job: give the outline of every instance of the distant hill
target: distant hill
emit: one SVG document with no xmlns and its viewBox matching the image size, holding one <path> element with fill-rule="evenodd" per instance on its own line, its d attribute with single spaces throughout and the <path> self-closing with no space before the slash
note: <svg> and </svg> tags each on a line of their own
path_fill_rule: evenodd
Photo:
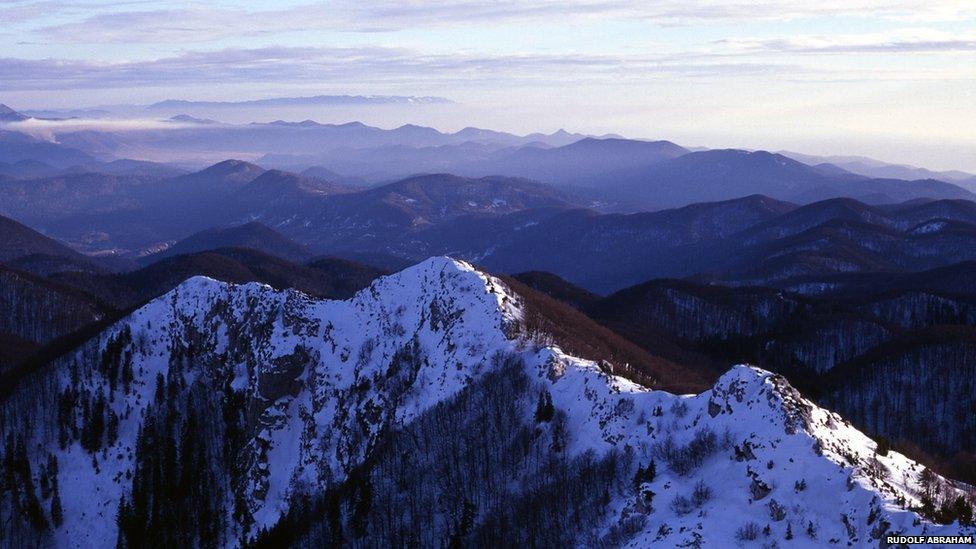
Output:
<svg viewBox="0 0 976 549">
<path fill-rule="evenodd" d="M 187 170 L 166 164 L 154 162 L 126 159 L 120 159 L 104 162 L 72 166 L 65 170 L 70 173 L 85 173 L 92 172 L 116 175 L 128 175 L 151 176 L 164 178 L 180 176 L 186 174 Z"/>
<path fill-rule="evenodd" d="M 176 243 L 162 252 L 145 257 L 145 261 L 152 262 L 171 256 L 199 252 L 221 248 L 250 248 L 294 262 L 301 263 L 308 260 L 312 255 L 307 249 L 257 221 L 246 224 L 223 228 L 208 229 L 190 236 Z"/>
<path fill-rule="evenodd" d="M 332 182 L 278 170 L 267 170 L 224 198 L 223 208 L 226 220 L 231 222 L 244 219 L 275 219 L 281 221 L 297 216 L 307 215 L 308 210 L 314 208 L 326 198 L 353 192 L 354 189 Z"/>
<path fill-rule="evenodd" d="M 145 302 L 170 290 L 181 282 L 193 276 L 201 275 L 229 282 L 240 283 L 256 281 L 268 284 L 277 288 L 293 288 L 314 296 L 329 298 L 347 298 L 387 271 L 344 260 L 323 259 L 310 266 L 305 266 L 256 250 L 244 248 L 221 248 L 213 250 L 169 257 L 132 272 L 117 274 L 60 273 L 53 276 L 55 280 L 85 291 L 120 309 L 125 309 Z"/>
<path fill-rule="evenodd" d="M 4 104 L 0 103 L 0 122 L 15 122 L 25 120 L 29 118 L 29 117 L 18 112 Z"/>
<path fill-rule="evenodd" d="M 773 219 L 794 209 L 796 205 L 757 195 L 728 201 L 690 205 L 682 208 L 649 213 L 600 215 L 590 211 L 569 211 L 530 223 L 514 221 L 506 232 L 495 231 L 497 243 L 484 252 L 481 244 L 471 249 L 472 258 L 502 272 L 518 272 L 528 270 L 540 270 L 552 272 L 591 291 L 606 292 L 657 276 L 687 276 L 713 264 L 714 253 L 693 253 L 691 247 L 721 240 L 757 224 Z"/>
<path fill-rule="evenodd" d="M 950 456 L 955 474 L 972 482 L 974 477 L 972 449 L 976 443 L 976 418 L 969 412 L 976 403 L 973 390 L 976 385 L 976 370 L 972 366 L 976 356 L 976 329 L 969 318 L 970 325 L 932 325 L 902 333 L 831 371 L 823 400 L 825 404 L 852 418 L 857 425 L 896 440 L 900 438 L 913 440 L 927 452 Z M 884 395 L 876 393 L 883 386 Z"/>
<path fill-rule="evenodd" d="M 61 169 L 37 160 L 24 159 L 11 163 L 0 163 L 0 175 L 16 178 L 37 178 L 50 176 L 59 173 Z"/>
<path fill-rule="evenodd" d="M 0 129 L 0 162 L 10 164 L 25 161 L 41 162 L 56 167 L 66 168 L 71 166 L 97 162 L 96 158 L 78 149 L 56 143 L 40 140 L 19 132 Z"/>
<path fill-rule="evenodd" d="M 557 300 L 570 305 L 578 309 L 583 309 L 600 300 L 600 296 L 572 284 L 556 275 L 543 271 L 529 271 L 512 275 L 512 277 L 529 287 L 545 294 Z"/>
<path fill-rule="evenodd" d="M 300 175 L 310 178 L 351 187 L 362 187 L 367 186 L 367 182 L 363 178 L 341 175 L 333 171 L 321 166 L 313 166 L 303 170 Z"/>
<path fill-rule="evenodd" d="M 54 273 L 69 271 L 90 272 L 97 273 L 124 270 L 128 265 L 126 261 L 115 261 L 111 258 L 60 255 L 44 253 L 34 253 L 3 262 L 10 267 L 28 272 L 40 276 L 47 276 Z"/>
<path fill-rule="evenodd" d="M 592 184 L 602 183 L 607 192 L 632 210 L 649 209 L 679 206 L 690 203 L 722 200 L 753 194 L 761 194 L 782 200 L 806 203 L 837 197 L 851 197 L 874 202 L 899 202 L 921 197 L 974 199 L 976 195 L 955 185 L 931 180 L 911 181 L 871 179 L 844 173 L 829 173 L 780 155 L 763 151 L 751 152 L 736 150 L 709 150 L 691 153 L 645 167 L 629 168 L 601 174 Z"/>
<path fill-rule="evenodd" d="M 0 162 L 0 174 L 22 179 L 43 178 L 64 175 L 96 173 L 115 175 L 123 175 L 165 177 L 173 177 L 187 173 L 187 171 L 170 165 L 158 163 L 124 159 L 105 162 L 97 162 L 75 165 L 67 167 L 56 167 L 37 160 L 22 160 L 9 164 Z"/>
<path fill-rule="evenodd" d="M 21 364 L 47 343 L 80 329 L 111 314 L 111 309 L 94 297 L 73 287 L 6 266 L 0 264 L 0 377 Z"/>
<path fill-rule="evenodd" d="M 167 186 L 181 190 L 191 190 L 195 187 L 205 186 L 209 189 L 216 187 L 220 191 L 234 188 L 240 184 L 252 181 L 264 173 L 264 169 L 252 163 L 234 159 L 229 159 L 217 163 L 199 171 L 180 176 L 169 181 Z"/>
<path fill-rule="evenodd" d="M 933 269 L 976 258 L 976 252 L 970 251 L 976 243 L 976 204 L 959 201 L 937 201 L 879 208 L 848 200 L 827 200 L 792 211 L 778 219 L 747 230 L 726 242 L 715 244 L 712 249 L 726 253 L 711 253 L 716 270 L 721 270 L 723 274 L 701 275 L 697 279 L 737 284 L 789 286 L 799 288 L 804 282 L 846 273 L 875 272 L 897 273 Z"/>
<path fill-rule="evenodd" d="M 129 228 L 131 238 L 155 241 L 154 215 L 169 220 L 180 212 L 159 208 L 149 212 L 141 211 L 145 194 L 156 194 L 160 191 L 156 185 L 158 178 L 139 176 L 90 173 L 69 173 L 40 179 L 0 179 L 0 214 L 12 217 L 72 243 L 98 243 L 117 238 L 118 227 L 125 226 Z"/>
<path fill-rule="evenodd" d="M 432 174 L 412 177 L 355 195 L 349 196 L 346 200 L 362 208 L 382 207 L 411 216 L 413 223 L 422 223 L 474 214 L 484 214 L 497 215 L 538 208 L 569 207 L 573 205 L 573 198 L 549 186 L 525 179 L 490 177 L 475 179 L 443 174 Z"/>
<path fill-rule="evenodd" d="M 0 262 L 6 263 L 30 256 L 40 255 L 60 258 L 81 265 L 87 265 L 93 269 L 97 269 L 94 261 L 80 253 L 14 220 L 0 216 Z"/>
<path fill-rule="evenodd" d="M 810 295 L 845 296 L 915 289 L 948 294 L 976 294 L 976 261 L 971 260 L 932 269 L 910 272 L 874 272 L 838 273 L 802 276 L 773 284 L 789 290 Z"/>
<path fill-rule="evenodd" d="M 565 185 L 602 186 L 606 184 L 603 175 L 614 171 L 648 166 L 687 154 L 688 150 L 668 141 L 642 141 L 634 140 L 585 138 L 565 146 L 553 148 L 523 147 L 513 150 L 500 151 L 484 164 L 473 169 L 488 173 L 493 173 L 524 177 Z"/>
<path fill-rule="evenodd" d="M 300 209 L 275 211 L 273 216 L 261 216 L 260 220 L 299 242 L 305 243 L 315 250 L 332 254 L 350 252 L 390 253 L 387 244 L 406 239 L 430 227 L 443 225 L 464 217 L 493 218 L 518 212 L 546 209 L 566 209 L 578 206 L 573 196 L 540 183 L 523 179 L 499 177 L 468 178 L 446 174 L 432 174 L 413 177 L 360 192 L 337 195 L 325 200 L 309 201 Z"/>
<path fill-rule="evenodd" d="M 117 250 L 130 255 L 164 248 L 199 231 L 257 221 L 319 253 L 334 253 L 350 251 L 385 252 L 363 243 L 382 242 L 466 215 L 496 217 L 523 210 L 579 207 L 584 202 L 573 195 L 530 180 L 499 177 L 467 178 L 445 174 L 416 176 L 365 190 L 280 170 L 268 170 L 241 160 L 227 160 L 196 172 L 170 177 L 155 175 L 116 175 L 101 173 L 70 173 L 33 180 L 0 178 L 0 195 L 10 198 L 0 203 L 0 215 L 15 216 L 84 248 Z"/>
<path fill-rule="evenodd" d="M 958 170 L 936 171 L 909 165 L 889 163 L 858 156 L 817 156 L 787 151 L 783 151 L 779 153 L 809 165 L 814 165 L 827 163 L 848 172 L 872 178 L 912 180 L 931 179 L 939 180 L 957 184 L 972 191 L 976 190 L 967 186 L 967 180 L 972 181 L 976 179 L 976 175 Z"/>
<path fill-rule="evenodd" d="M 697 281 L 736 285 L 789 285 L 841 274 L 870 271 L 905 272 L 937 268 L 976 258 L 976 204 L 959 200 L 916 201 L 897 205 L 870 205 L 848 198 L 832 199 L 802 206 L 757 195 L 735 200 L 698 204 L 657 212 L 630 214 L 604 214 L 582 209 L 528 210 L 492 218 L 465 216 L 402 237 L 359 241 L 361 249 L 409 257 L 411 253 L 456 255 L 500 272 L 547 271 L 595 293 L 611 292 L 647 279 L 693 277 Z"/>
</svg>

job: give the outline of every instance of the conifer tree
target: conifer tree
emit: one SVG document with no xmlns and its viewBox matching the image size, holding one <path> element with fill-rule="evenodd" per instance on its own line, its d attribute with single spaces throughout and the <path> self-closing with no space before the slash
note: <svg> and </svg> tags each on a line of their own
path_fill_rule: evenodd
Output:
<svg viewBox="0 0 976 549">
<path fill-rule="evenodd" d="M 51 501 L 51 510 L 50 510 L 52 522 L 56 528 L 60 527 L 63 522 L 63 511 L 59 493 L 59 489 L 55 487 Z"/>
<path fill-rule="evenodd" d="M 538 422 L 547 422 L 551 421 L 554 415 L 554 407 L 551 395 L 548 390 L 543 390 L 540 395 L 535 414 L 535 420 Z"/>
</svg>

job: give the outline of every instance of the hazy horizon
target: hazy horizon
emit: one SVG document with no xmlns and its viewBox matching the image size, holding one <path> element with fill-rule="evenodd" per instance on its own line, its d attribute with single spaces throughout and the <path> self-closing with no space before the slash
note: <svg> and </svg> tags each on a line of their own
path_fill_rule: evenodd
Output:
<svg viewBox="0 0 976 549">
<path fill-rule="evenodd" d="M 857 155 L 933 169 L 976 170 L 976 7 L 968 2 L 800 2 L 769 0 L 746 4 L 725 1 L 687 2 L 562 2 L 370 3 L 251 2 L 243 9 L 230 2 L 129 2 L 119 5 L 83 1 L 65 4 L 20 0 L 1 0 L 0 101 L 18 110 L 91 108 L 106 105 L 143 105 L 164 100 L 234 101 L 316 95 L 442 96 L 454 103 L 222 111 L 215 119 L 228 122 L 312 119 L 326 124 L 358 121 L 386 128 L 412 123 L 452 132 L 470 126 L 522 134 L 565 130 L 596 135 L 614 133 L 633 138 L 666 139 L 687 146 L 798 151 L 818 155 Z"/>
</svg>

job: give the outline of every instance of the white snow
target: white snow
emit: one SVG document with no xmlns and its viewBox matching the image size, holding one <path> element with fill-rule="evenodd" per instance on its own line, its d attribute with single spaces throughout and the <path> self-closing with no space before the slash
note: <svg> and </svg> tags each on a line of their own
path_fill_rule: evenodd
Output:
<svg viewBox="0 0 976 549">
<path fill-rule="evenodd" d="M 943 220 L 932 220 L 919 225 L 910 230 L 909 233 L 913 235 L 922 235 L 935 233 L 944 229 L 948 226 L 948 222 Z"/>
<path fill-rule="evenodd" d="M 37 441 L 59 457 L 62 493 L 89 494 L 84 498 L 65 498 L 65 524 L 56 532 L 59 547 L 114 547 L 114 518 L 119 499 L 128 488 L 124 473 L 131 470 L 139 417 L 153 397 L 155 376 L 168 370 L 168 348 L 192 326 L 219 353 L 231 346 L 231 326 L 264 319 L 273 327 L 267 334 L 244 332 L 253 361 L 228 364 L 233 386 L 266 405 L 258 420 L 264 427 L 249 447 L 257 458 L 250 474 L 249 502 L 258 528 L 272 526 L 287 508 L 290 496 L 299 490 L 313 490 L 340 479 L 364 458 L 370 442 L 386 424 L 405 424 L 483 375 L 497 353 L 520 353 L 531 376 L 549 386 L 556 408 L 567 414 L 571 453 L 631 449 L 639 462 L 657 461 L 657 479 L 644 488 L 654 491 L 653 512 L 639 506 L 634 493 L 613 494 L 603 534 L 625 518 L 644 514 L 644 525 L 628 545 L 672 547 L 700 536 L 706 546 L 725 547 L 735 544 L 736 531 L 751 521 L 772 531 L 753 543 L 775 540 L 782 546 L 787 523 L 792 525 L 793 545 L 878 545 L 869 532 L 883 519 L 903 533 L 958 533 L 961 528 L 928 524 L 903 507 L 918 503 L 920 466 L 896 453 L 874 456 L 875 443 L 837 416 L 801 398 L 782 378 L 749 366 L 734 366 L 709 392 L 684 396 L 650 390 L 603 372 L 595 363 L 565 354 L 559 348 L 534 346 L 521 329 L 522 301 L 499 281 L 460 261 L 440 256 L 380 279 L 348 301 L 315 301 L 295 291 L 277 291 L 260 284 L 231 285 L 202 277 L 192 278 L 131 314 L 99 336 L 103 343 L 126 326 L 132 329 L 136 380 L 129 395 L 118 389 L 112 405 L 122 418 L 119 440 L 94 470 L 91 457 L 76 444 L 62 451 L 55 441 Z M 685 447 L 704 427 L 715 435 L 718 448 L 689 473 L 674 472 L 659 455 L 664 444 Z M 259 380 L 282 375 L 274 361 L 300 351 L 309 355 L 296 379 L 298 390 L 277 396 L 273 403 L 261 393 Z M 405 392 L 396 394 L 387 380 L 393 355 L 415 342 L 423 358 Z M 689 495 L 700 480 L 712 488 L 712 499 L 688 514 L 679 514 L 669 506 L 676 496 Z M 370 410 L 392 403 L 394 414 L 362 425 Z M 786 510 L 783 520 L 771 520 L 768 505 L 773 499 Z M 80 383 L 92 387 L 108 384 L 90 369 Z M 750 492 L 755 478 L 771 490 L 757 501 Z M 748 448 L 749 460 L 735 460 L 735 448 Z M 809 522 L 817 527 L 816 541 L 805 534 Z M 841 516 L 846 515 L 855 536 L 850 537 Z M 72 379 L 66 371 L 60 382 L 66 386 Z M 802 478 L 808 489 L 793 490 Z M 659 535 L 663 523 L 671 533 Z M 874 507 L 881 515 L 868 517 Z"/>
</svg>

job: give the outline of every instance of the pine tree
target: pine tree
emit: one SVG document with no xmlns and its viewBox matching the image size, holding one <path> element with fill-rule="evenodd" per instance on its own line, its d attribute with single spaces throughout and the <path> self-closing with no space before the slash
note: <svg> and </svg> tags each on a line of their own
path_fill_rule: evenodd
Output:
<svg viewBox="0 0 976 549">
<path fill-rule="evenodd" d="M 46 499 L 50 496 L 51 490 L 49 478 L 46 467 L 42 464 L 40 468 L 40 472 L 39 485 L 42 499 Z"/>
<path fill-rule="evenodd" d="M 961 525 L 972 525 L 973 523 L 974 513 L 973 506 L 967 501 L 965 497 L 960 495 L 956 499 L 953 504 L 953 509 L 955 517 Z"/>
<path fill-rule="evenodd" d="M 919 513 L 926 518 L 930 518 L 934 517 L 936 510 L 934 503 L 930 495 L 924 494 L 921 498 L 921 506 L 919 510 Z"/>
<path fill-rule="evenodd" d="M 56 528 L 60 527 L 63 522 L 63 511 L 59 493 L 59 489 L 55 486 L 51 502 L 51 508 L 50 510 L 52 522 Z"/>
<path fill-rule="evenodd" d="M 462 515 L 460 525 L 460 530 L 463 536 L 468 534 L 474 526 L 474 522 L 477 515 L 477 507 L 465 496 L 462 511 Z"/>
<path fill-rule="evenodd" d="M 94 452 L 100 449 L 102 445 L 102 441 L 105 430 L 105 421 L 106 401 L 100 390 L 93 404 L 91 418 L 90 451 Z"/>
<path fill-rule="evenodd" d="M 878 437 L 877 446 L 875 450 L 875 454 L 882 456 L 887 456 L 891 448 L 891 443 L 887 438 L 883 437 Z"/>
<path fill-rule="evenodd" d="M 457 548 L 464 547 L 464 539 L 472 530 L 476 516 L 476 506 L 465 496 L 463 502 L 459 520 L 454 532 L 451 537 L 449 544 L 449 548 Z"/>
<path fill-rule="evenodd" d="M 47 466 L 46 468 L 51 480 L 52 486 L 54 489 L 58 489 L 58 482 L 59 468 L 57 458 L 57 456 L 52 453 L 48 455 Z"/>
<path fill-rule="evenodd" d="M 639 466 L 634 479 L 635 488 L 639 490 L 641 484 L 653 482 L 656 476 L 656 465 L 653 459 L 652 459 L 646 468 Z"/>
<path fill-rule="evenodd" d="M 161 406 L 166 393 L 166 383 L 165 379 L 161 373 L 157 373 L 155 391 L 155 402 L 157 406 Z"/>
<path fill-rule="evenodd" d="M 117 441 L 119 424 L 119 418 L 115 411 L 109 408 L 108 414 L 107 433 L 106 438 L 107 440 L 106 445 L 111 446 Z"/>
<path fill-rule="evenodd" d="M 132 355 L 131 351 L 126 350 L 124 357 L 121 376 L 124 389 L 127 393 L 134 378 L 133 372 Z"/>
<path fill-rule="evenodd" d="M 357 538 L 362 538 L 366 533 L 368 520 L 368 516 L 372 508 L 373 499 L 371 479 L 368 474 L 363 474 L 353 482 L 355 497 L 351 519 L 351 523 L 354 534 Z"/>
<path fill-rule="evenodd" d="M 128 542 L 132 536 L 132 532 L 130 527 L 131 521 L 131 509 L 128 505 L 124 493 L 120 498 L 116 518 L 117 542 L 117 549 L 123 549 L 130 546 Z"/>
<path fill-rule="evenodd" d="M 554 415 L 554 407 L 551 395 L 548 390 L 541 391 L 535 414 L 535 418 L 536 422 L 547 422 L 551 421 Z"/>
</svg>

